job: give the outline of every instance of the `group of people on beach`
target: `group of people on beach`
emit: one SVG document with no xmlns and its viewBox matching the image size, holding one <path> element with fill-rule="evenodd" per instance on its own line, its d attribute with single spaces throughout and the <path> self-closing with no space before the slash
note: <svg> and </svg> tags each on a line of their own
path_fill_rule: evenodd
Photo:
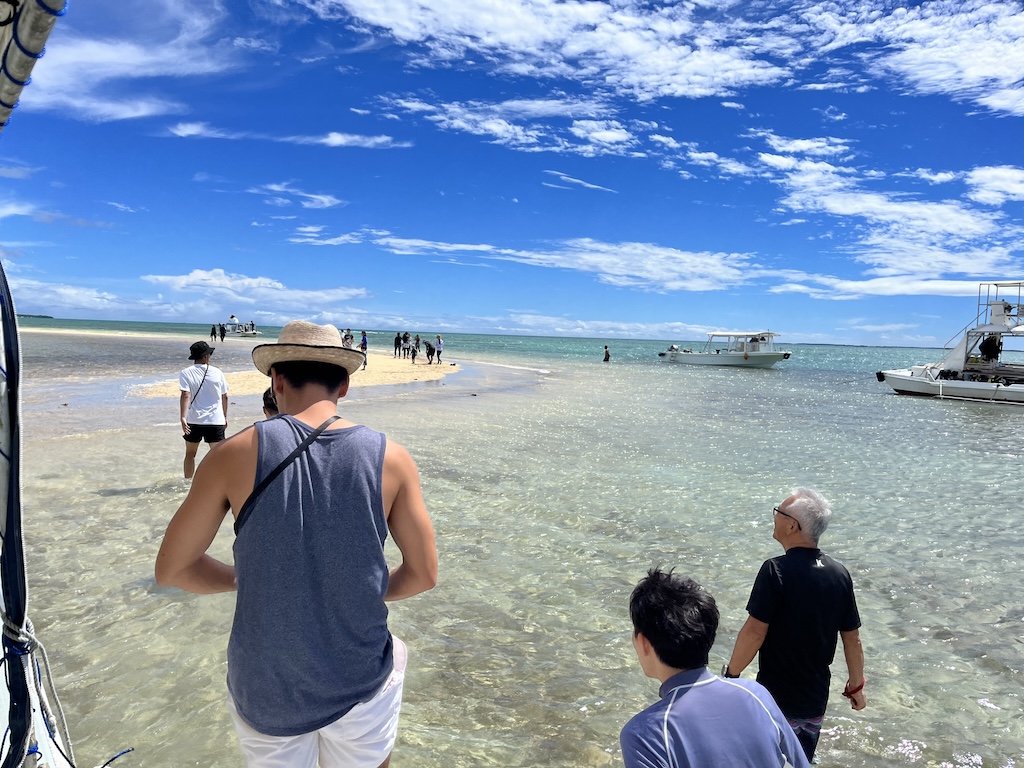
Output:
<svg viewBox="0 0 1024 768">
<path fill-rule="evenodd" d="M 414 365 L 421 348 L 421 339 L 419 333 L 410 338 L 410 332 L 396 332 L 394 340 L 394 357 L 404 359 L 410 359 Z M 435 359 L 437 364 L 441 365 L 441 358 L 444 346 L 444 342 L 440 334 L 436 334 L 434 343 L 427 339 L 422 340 L 423 347 L 426 352 L 428 365 L 434 363 Z"/>
<path fill-rule="evenodd" d="M 340 418 L 336 409 L 365 358 L 335 327 L 295 321 L 285 325 L 277 342 L 254 347 L 253 364 L 272 381 L 263 401 L 266 418 L 225 440 L 228 386 L 210 358 L 215 349 L 203 341 L 190 346 L 192 365 L 181 372 L 181 425 L 186 444 L 185 476 L 195 480 L 166 530 L 155 564 L 156 582 L 199 593 L 238 591 L 228 647 L 228 709 L 249 768 L 387 768 L 395 742 L 409 650 L 388 628 L 386 602 L 407 598 L 435 587 L 438 573 L 437 550 L 415 463 L 405 448 L 375 431 Z M 817 546 L 833 514 L 828 501 L 817 491 L 799 487 L 772 510 L 773 536 L 786 552 L 763 563 L 747 602 L 748 617 L 719 676 L 707 669 L 720 618 L 714 597 L 695 580 L 655 567 L 633 589 L 629 602 L 633 646 L 642 671 L 661 683 L 659 700 L 629 720 L 619 735 L 625 768 L 723 768 L 773 766 L 807 767 L 813 759 L 829 696 L 831 663 L 841 638 L 848 674 L 844 693 L 855 711 L 866 707 L 863 651 L 859 635 L 860 621 L 850 573 Z M 234 564 L 221 562 L 207 553 L 229 509 L 234 516 Z M 382 547 L 389 532 L 399 550 L 400 564 L 389 570 Z M 219 444 L 196 469 L 195 450 L 202 439 Z M 757 681 L 738 677 L 757 655 Z M 396 333 L 396 358 L 403 337 Z"/>
</svg>

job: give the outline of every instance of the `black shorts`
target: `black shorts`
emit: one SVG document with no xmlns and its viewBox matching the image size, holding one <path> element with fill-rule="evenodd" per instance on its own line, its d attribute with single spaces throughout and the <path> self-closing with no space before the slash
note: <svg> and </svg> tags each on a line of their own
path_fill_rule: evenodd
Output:
<svg viewBox="0 0 1024 768">
<path fill-rule="evenodd" d="M 207 443 L 214 443 L 224 440 L 225 436 L 225 425 L 207 425 L 189 424 L 189 434 L 183 434 L 184 441 L 191 443 L 200 443 L 204 438 Z"/>
</svg>

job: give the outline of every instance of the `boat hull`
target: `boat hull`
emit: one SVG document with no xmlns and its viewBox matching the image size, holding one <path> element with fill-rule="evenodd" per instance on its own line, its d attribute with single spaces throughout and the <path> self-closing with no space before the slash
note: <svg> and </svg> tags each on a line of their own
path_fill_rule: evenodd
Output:
<svg viewBox="0 0 1024 768">
<path fill-rule="evenodd" d="M 992 382 L 934 379 L 926 375 L 917 375 L 909 369 L 901 370 L 879 371 L 879 380 L 889 385 L 897 394 L 965 400 L 1024 404 L 1024 384 L 1005 384 Z"/>
<path fill-rule="evenodd" d="M 745 353 L 735 352 L 709 353 L 678 350 L 659 353 L 661 360 L 665 362 L 692 365 L 740 367 L 751 368 L 770 368 L 780 361 L 789 357 L 789 352 L 751 352 Z"/>
</svg>

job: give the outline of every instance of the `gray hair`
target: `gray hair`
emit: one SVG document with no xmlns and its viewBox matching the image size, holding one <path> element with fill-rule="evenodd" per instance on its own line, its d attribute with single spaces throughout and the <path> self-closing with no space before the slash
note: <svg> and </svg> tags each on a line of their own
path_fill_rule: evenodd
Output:
<svg viewBox="0 0 1024 768">
<path fill-rule="evenodd" d="M 832 516 L 831 504 L 818 492 L 804 487 L 800 487 L 793 490 L 791 494 L 794 500 L 787 509 L 787 513 L 798 519 L 807 535 L 817 544 L 821 536 L 827 528 Z"/>
</svg>

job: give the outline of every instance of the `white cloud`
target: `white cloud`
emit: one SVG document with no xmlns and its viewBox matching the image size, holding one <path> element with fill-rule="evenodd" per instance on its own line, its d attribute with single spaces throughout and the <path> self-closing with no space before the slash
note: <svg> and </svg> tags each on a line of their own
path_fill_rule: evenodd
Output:
<svg viewBox="0 0 1024 768">
<path fill-rule="evenodd" d="M 228 131 L 212 127 L 204 122 L 183 122 L 171 126 L 168 130 L 171 135 L 180 138 L 193 138 L 270 141 L 303 145 L 317 145 L 329 147 L 351 147 L 377 149 L 386 148 L 404 148 L 412 146 L 412 142 L 397 142 L 390 136 L 384 135 L 370 136 L 337 132 L 330 132 L 321 136 L 271 136 L 247 132 Z"/>
<path fill-rule="evenodd" d="M 970 189 L 968 196 L 975 201 L 988 205 L 1001 205 L 1007 201 L 1024 201 L 1024 168 L 1010 166 L 979 167 L 966 174 L 966 181 Z"/>
<path fill-rule="evenodd" d="M 253 51 L 273 53 L 279 51 L 279 44 L 256 38 L 250 38 L 236 37 L 231 43 L 237 48 Z"/>
<path fill-rule="evenodd" d="M 306 310 L 310 307 L 324 307 L 333 303 L 366 297 L 370 294 L 364 288 L 340 287 L 326 287 L 313 290 L 290 288 L 274 278 L 254 277 L 236 273 L 229 273 L 222 269 L 204 270 L 197 269 L 185 275 L 142 275 L 142 280 L 182 293 L 201 293 L 216 300 L 229 301 L 240 307 L 275 307 L 279 309 Z"/>
<path fill-rule="evenodd" d="M 944 94 L 959 100 L 968 100 L 992 110 L 1020 116 L 1024 114 L 1024 58 L 1020 54 L 1024 31 L 1024 13 L 1019 2 L 989 2 L 985 0 L 933 0 L 910 5 L 898 4 L 877 10 L 863 7 L 859 4 L 819 3 L 809 6 L 803 13 L 804 19 L 818 32 L 823 51 L 828 52 L 867 42 L 882 43 L 877 53 L 865 53 L 866 62 L 881 76 L 897 76 L 918 94 Z"/>
<path fill-rule="evenodd" d="M 749 255 L 737 253 L 691 252 L 645 243 L 632 242 L 610 243 L 584 238 L 563 241 L 558 247 L 547 250 L 522 250 L 501 248 L 487 244 L 458 244 L 406 238 L 385 237 L 375 240 L 376 244 L 395 253 L 411 255 L 431 255 L 456 252 L 475 255 L 491 260 L 515 262 L 543 268 L 563 269 L 592 274 L 601 282 L 613 285 L 656 291 L 700 291 L 719 290 L 761 278 L 768 272 L 755 264 Z"/>
<path fill-rule="evenodd" d="M 550 174 L 555 176 L 561 181 L 567 184 L 572 184 L 580 186 L 587 189 L 610 192 L 616 191 L 599 185 L 594 184 L 566 175 L 559 171 L 551 170 L 545 170 L 544 173 Z M 559 185 L 547 184 L 549 186 L 557 186 Z M 569 187 L 558 187 L 564 189 Z"/>
<path fill-rule="evenodd" d="M 37 167 L 33 167 L 22 165 L 7 165 L 5 166 L 0 166 L 0 178 L 17 179 L 27 179 L 43 168 Z"/>
<path fill-rule="evenodd" d="M 214 38 L 226 14 L 222 6 L 198 0 L 181 0 L 177 2 L 151 3 L 142 10 L 127 9 L 118 17 L 119 31 L 108 37 L 85 37 L 70 26 L 58 25 L 46 55 L 33 72 L 33 85 L 25 91 L 23 102 L 26 108 L 58 111 L 69 117 L 99 122 L 129 119 L 184 112 L 187 108 L 175 98 L 159 94 L 140 93 L 142 87 L 161 88 L 153 84 L 164 78 L 188 78 L 227 71 L 238 66 L 233 47 L 218 46 Z"/>
<path fill-rule="evenodd" d="M 109 201 L 105 201 L 107 205 L 109 205 L 113 207 L 119 211 L 127 213 L 136 213 L 137 211 L 131 207 L 127 205 L 121 203 Z"/>
<path fill-rule="evenodd" d="M 8 201 L 0 201 L 0 220 L 13 216 L 30 216 L 36 213 L 37 209 L 31 204 Z"/>
<path fill-rule="evenodd" d="M 326 193 L 311 193 L 296 189 L 287 182 L 272 183 L 248 189 L 250 193 L 269 196 L 267 202 L 273 205 L 286 206 L 297 200 L 301 207 L 312 209 L 325 209 L 347 204 L 346 202 Z"/>
</svg>

